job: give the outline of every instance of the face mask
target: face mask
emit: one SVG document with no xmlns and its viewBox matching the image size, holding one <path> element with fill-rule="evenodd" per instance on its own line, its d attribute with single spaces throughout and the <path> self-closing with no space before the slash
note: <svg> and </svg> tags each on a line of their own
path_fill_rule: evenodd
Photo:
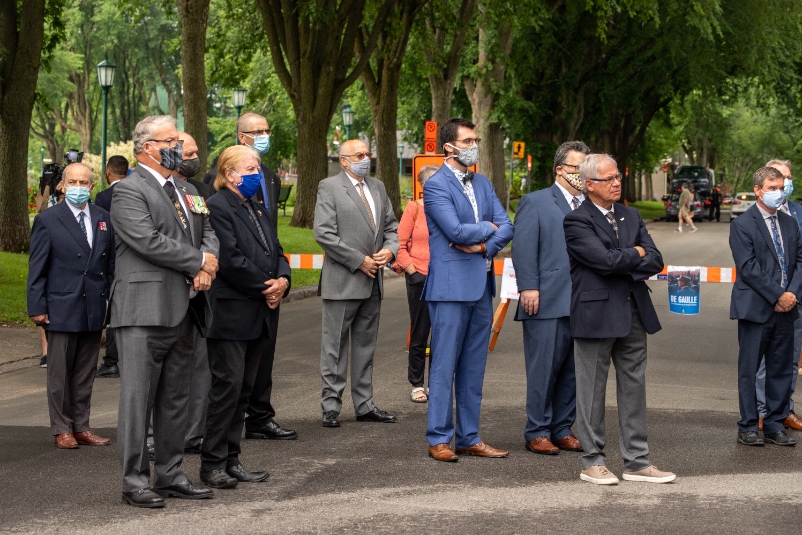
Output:
<svg viewBox="0 0 802 535">
<path fill-rule="evenodd" d="M 65 198 L 70 204 L 76 207 L 81 207 L 90 199 L 90 189 L 85 187 L 76 186 L 66 187 L 66 193 Z"/>
<path fill-rule="evenodd" d="M 263 155 L 269 151 L 270 145 L 270 135 L 261 135 L 253 138 L 253 148 Z"/>
<path fill-rule="evenodd" d="M 369 172 L 370 168 L 371 162 L 370 158 L 366 157 L 364 159 L 357 162 L 350 162 L 350 170 L 354 175 L 365 178 Z"/>
<path fill-rule="evenodd" d="M 156 161 L 156 159 L 149 155 L 153 160 L 164 168 L 170 170 L 177 170 L 181 165 L 183 161 L 182 154 L 182 145 L 178 143 L 175 147 L 159 149 L 159 151 L 161 158 L 161 162 Z"/>
<path fill-rule="evenodd" d="M 574 188 L 579 191 L 583 191 L 584 187 L 583 182 L 579 177 L 579 173 L 566 173 L 564 177 L 569 184 Z"/>
<path fill-rule="evenodd" d="M 782 190 L 776 190 L 774 191 L 764 191 L 764 194 L 762 198 L 763 204 L 768 208 L 772 210 L 778 210 L 782 204 L 784 199 Z"/>
<path fill-rule="evenodd" d="M 200 162 L 198 157 L 186 160 L 183 160 L 177 172 L 182 176 L 189 178 L 193 177 L 199 172 L 200 168 Z"/>
<path fill-rule="evenodd" d="M 452 156 L 463 165 L 467 167 L 470 167 L 476 164 L 478 160 L 479 149 L 477 143 L 468 148 L 464 149 L 460 149 L 449 143 L 449 145 L 458 152 Z"/>
<path fill-rule="evenodd" d="M 260 185 L 261 174 L 257 173 L 245 175 L 241 175 L 232 170 L 232 172 L 241 177 L 242 181 L 237 187 L 244 198 L 248 199 L 254 196 Z"/>
<path fill-rule="evenodd" d="M 793 181 L 785 177 L 784 182 L 784 187 L 783 194 L 784 198 L 789 199 L 794 190 L 794 186 Z"/>
</svg>

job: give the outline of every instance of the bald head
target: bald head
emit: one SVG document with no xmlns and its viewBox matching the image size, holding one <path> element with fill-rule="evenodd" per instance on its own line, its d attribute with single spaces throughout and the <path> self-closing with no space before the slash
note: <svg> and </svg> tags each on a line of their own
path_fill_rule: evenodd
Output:
<svg viewBox="0 0 802 535">
<path fill-rule="evenodd" d="M 81 182 L 88 181 L 87 187 L 92 184 L 94 180 L 92 168 L 85 164 L 81 163 L 73 163 L 67 166 L 66 166 L 63 172 L 62 179 L 65 183 L 65 185 L 85 185 L 83 184 L 68 184 L 68 182 L 76 181 Z"/>
<path fill-rule="evenodd" d="M 199 148 L 195 140 L 192 136 L 185 132 L 179 132 L 179 140 L 183 142 L 182 158 L 185 160 L 192 159 L 197 157 Z"/>
<path fill-rule="evenodd" d="M 345 170 L 349 175 L 358 180 L 362 180 L 364 174 L 360 175 L 352 171 L 352 165 L 357 162 L 366 158 L 370 158 L 367 145 L 362 141 L 358 139 L 345 141 L 339 148 L 340 164 L 343 170 Z"/>
</svg>

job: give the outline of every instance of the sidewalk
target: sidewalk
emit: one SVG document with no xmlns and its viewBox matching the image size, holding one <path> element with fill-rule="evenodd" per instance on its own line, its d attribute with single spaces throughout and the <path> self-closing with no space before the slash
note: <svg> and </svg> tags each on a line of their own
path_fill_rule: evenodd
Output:
<svg viewBox="0 0 802 535">
<path fill-rule="evenodd" d="M 2 326 L 0 330 L 0 375 L 25 368 L 38 366 L 41 355 L 41 350 L 38 331 L 32 327 L 12 327 Z"/>
</svg>

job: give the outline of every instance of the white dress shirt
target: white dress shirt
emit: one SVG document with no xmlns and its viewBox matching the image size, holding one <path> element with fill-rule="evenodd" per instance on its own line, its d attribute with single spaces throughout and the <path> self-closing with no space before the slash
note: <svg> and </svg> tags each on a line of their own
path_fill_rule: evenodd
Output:
<svg viewBox="0 0 802 535">
<path fill-rule="evenodd" d="M 348 177 L 357 191 L 360 198 L 361 198 L 359 183 L 363 184 L 364 191 L 372 212 L 377 231 L 378 233 L 379 225 L 378 215 L 376 209 L 376 208 L 372 194 L 371 194 L 367 183 L 364 179 L 360 181 L 353 178 L 350 174 L 346 173 Z"/>
<path fill-rule="evenodd" d="M 86 204 L 83 209 L 74 206 L 66 200 L 63 202 L 65 202 L 70 209 L 78 223 L 79 219 L 79 214 L 84 212 L 84 222 L 86 229 L 87 238 L 90 249 L 92 248 L 93 240 L 93 228 L 90 215 L 89 208 L 89 203 Z"/>
<path fill-rule="evenodd" d="M 576 198 L 580 204 L 585 201 L 585 197 L 584 193 L 580 193 L 580 194 L 576 196 L 572 195 L 569 191 L 558 182 L 554 182 L 559 188 L 563 194 L 569 206 L 573 210 L 574 208 L 572 203 L 572 199 Z"/>
</svg>

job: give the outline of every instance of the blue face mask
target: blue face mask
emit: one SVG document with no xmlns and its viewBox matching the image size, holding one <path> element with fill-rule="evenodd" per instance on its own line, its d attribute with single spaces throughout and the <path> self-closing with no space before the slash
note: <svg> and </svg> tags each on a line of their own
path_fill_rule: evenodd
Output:
<svg viewBox="0 0 802 535">
<path fill-rule="evenodd" d="M 784 188 L 783 192 L 784 198 L 789 199 L 794 190 L 794 185 L 792 180 L 785 177 L 784 182 Z"/>
<path fill-rule="evenodd" d="M 778 210 L 783 203 L 784 198 L 783 194 L 783 190 L 776 190 L 774 191 L 765 191 L 762 200 L 763 204 L 768 208 L 772 210 Z"/>
<path fill-rule="evenodd" d="M 245 175 L 241 175 L 232 170 L 236 174 L 241 177 L 242 181 L 237 187 L 244 198 L 249 199 L 256 193 L 260 185 L 261 177 L 261 173 L 257 173 Z"/>
<path fill-rule="evenodd" d="M 67 187 L 65 195 L 67 202 L 76 207 L 81 207 L 90 199 L 90 189 L 85 187 L 75 186 L 73 187 Z"/>
<path fill-rule="evenodd" d="M 263 155 L 269 151 L 270 145 L 270 135 L 260 135 L 253 138 L 253 148 Z"/>
</svg>

